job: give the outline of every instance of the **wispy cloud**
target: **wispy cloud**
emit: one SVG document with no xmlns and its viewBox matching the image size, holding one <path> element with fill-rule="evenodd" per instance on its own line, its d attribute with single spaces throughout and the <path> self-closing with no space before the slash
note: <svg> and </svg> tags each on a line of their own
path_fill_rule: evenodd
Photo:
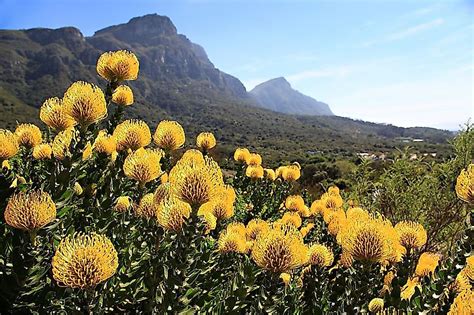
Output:
<svg viewBox="0 0 474 315">
<path fill-rule="evenodd" d="M 389 41 L 400 40 L 411 36 L 427 30 L 431 29 L 444 23 L 444 19 L 440 18 L 424 23 L 413 26 L 392 34 L 388 35 L 386 39 Z"/>
<path fill-rule="evenodd" d="M 287 78 L 290 82 L 294 82 L 308 79 L 317 78 L 329 77 L 336 78 L 341 78 L 346 77 L 355 70 L 353 66 L 346 65 L 344 66 L 338 66 L 329 68 L 310 70 L 300 72 L 289 75 Z"/>
</svg>

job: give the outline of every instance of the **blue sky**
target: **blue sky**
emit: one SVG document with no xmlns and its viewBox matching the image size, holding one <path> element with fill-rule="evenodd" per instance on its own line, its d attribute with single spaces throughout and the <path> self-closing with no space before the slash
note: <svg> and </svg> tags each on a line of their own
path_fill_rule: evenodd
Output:
<svg viewBox="0 0 474 315">
<path fill-rule="evenodd" d="M 170 16 L 178 31 L 205 48 L 211 60 L 220 69 L 237 77 L 250 89 L 260 82 L 283 75 L 298 90 L 328 104 L 337 115 L 404 126 L 427 126 L 454 129 L 474 116 L 474 0 L 444 1 L 322 1 L 194 0 L 182 1 L 122 0 L 30 1 L 0 0 L 0 29 L 76 26 L 86 35 L 91 35 L 97 30 L 110 25 L 126 22 L 132 17 L 152 13 Z"/>
</svg>

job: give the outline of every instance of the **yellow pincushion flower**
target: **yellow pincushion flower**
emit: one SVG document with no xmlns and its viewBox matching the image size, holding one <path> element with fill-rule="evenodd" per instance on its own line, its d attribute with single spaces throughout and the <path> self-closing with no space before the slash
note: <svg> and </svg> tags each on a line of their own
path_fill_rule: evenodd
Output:
<svg viewBox="0 0 474 315">
<path fill-rule="evenodd" d="M 51 222 L 56 218 L 56 207 L 51 197 L 47 192 L 39 191 L 32 191 L 27 193 L 21 192 L 13 195 L 9 200 L 4 213 L 5 220 L 7 224 L 15 228 L 31 232 L 39 229 Z"/>
<path fill-rule="evenodd" d="M 329 186 L 328 193 L 330 195 L 336 195 L 336 196 L 340 195 L 340 189 L 336 186 L 331 186 L 330 188 Z"/>
<path fill-rule="evenodd" d="M 134 102 L 134 96 L 132 91 L 131 88 L 125 85 L 119 85 L 114 91 L 112 95 L 112 102 L 120 106 L 128 106 L 133 104 Z"/>
<path fill-rule="evenodd" d="M 42 105 L 40 109 L 40 118 L 47 126 L 56 130 L 57 131 L 62 131 L 70 128 L 74 126 L 76 122 L 67 112 L 62 100 L 56 97 L 54 97 L 46 100 Z"/>
<path fill-rule="evenodd" d="M 226 230 L 221 232 L 219 236 L 218 243 L 218 248 L 219 252 L 224 253 L 229 253 L 233 252 L 238 253 L 247 253 L 247 243 L 244 235 L 234 232 L 230 232 Z"/>
<path fill-rule="evenodd" d="M 199 206 L 213 199 L 214 196 L 219 192 L 218 188 L 223 187 L 224 184 L 221 170 L 217 163 L 211 159 L 207 157 L 204 159 L 189 159 L 189 154 L 186 158 L 184 155 L 181 160 L 177 162 L 170 172 L 169 176 L 169 180 L 173 194 L 177 196 L 184 201 L 187 202 L 193 206 Z"/>
<path fill-rule="evenodd" d="M 359 207 L 352 207 L 354 208 L 349 208 L 346 213 L 347 219 L 350 220 L 365 220 L 369 219 L 369 212 Z"/>
<path fill-rule="evenodd" d="M 260 166 L 262 163 L 262 158 L 259 154 L 255 153 L 251 153 L 248 157 L 246 161 L 247 165 L 252 166 Z"/>
<path fill-rule="evenodd" d="M 139 217 L 150 219 L 155 217 L 156 216 L 157 204 L 155 204 L 154 199 L 154 194 L 152 193 L 148 193 L 143 196 L 138 205 L 134 209 L 134 213 Z"/>
<path fill-rule="evenodd" d="M 285 285 L 286 286 L 288 286 L 290 284 L 291 280 L 291 275 L 288 273 L 281 273 L 280 276 L 280 278 Z"/>
<path fill-rule="evenodd" d="M 423 246 L 427 241 L 427 233 L 423 226 L 417 222 L 409 221 L 403 221 L 395 224 L 395 229 L 400 237 L 400 241 L 401 245 L 408 249 L 417 249 Z"/>
<path fill-rule="evenodd" d="M 310 214 L 314 216 L 315 215 L 323 215 L 326 208 L 325 209 L 324 203 L 320 200 L 315 200 L 311 205 L 310 210 Z"/>
<path fill-rule="evenodd" d="M 474 255 L 470 255 L 466 260 L 466 266 L 462 269 L 464 269 L 466 274 L 472 282 L 473 280 L 474 282 Z"/>
<path fill-rule="evenodd" d="M 304 200 L 301 195 L 291 195 L 286 198 L 285 202 L 285 206 L 288 210 L 293 211 L 295 211 L 299 213 L 301 217 L 308 217 L 310 214 L 310 209 L 305 205 Z"/>
<path fill-rule="evenodd" d="M 265 233 L 270 228 L 269 224 L 265 221 L 261 219 L 253 219 L 247 223 L 246 230 L 246 234 L 247 240 L 252 241 L 253 241 L 257 238 L 260 233 Z"/>
<path fill-rule="evenodd" d="M 202 132 L 197 136 L 196 143 L 197 147 L 203 150 L 209 150 L 215 147 L 216 145 L 216 140 L 213 134 L 209 132 Z"/>
<path fill-rule="evenodd" d="M 118 125 L 113 132 L 113 136 L 116 141 L 117 151 L 128 150 L 128 149 L 135 150 L 146 146 L 150 144 L 151 140 L 151 134 L 150 130 L 148 126 L 145 122 L 138 120 L 126 120 Z"/>
<path fill-rule="evenodd" d="M 406 284 L 401 288 L 401 291 L 400 296 L 402 300 L 410 300 L 413 295 L 415 292 L 417 287 L 420 288 L 421 288 L 418 277 L 413 277 L 408 279 Z"/>
<path fill-rule="evenodd" d="M 300 231 L 303 237 L 307 237 L 305 236 L 308 235 L 311 230 L 315 227 L 315 224 L 312 223 L 308 223 L 307 225 L 301 228 L 300 227 Z"/>
<path fill-rule="evenodd" d="M 171 196 L 171 197 L 164 199 L 158 206 L 156 210 L 156 216 L 158 222 L 164 229 L 177 232 L 181 230 L 186 220 L 190 215 L 192 210 L 191 206 L 187 203 L 175 197 Z"/>
<path fill-rule="evenodd" d="M 346 250 L 343 249 L 343 250 L 340 257 L 339 264 L 347 268 L 353 265 L 354 259 L 350 252 Z"/>
<path fill-rule="evenodd" d="M 135 54 L 131 52 L 124 50 L 120 50 L 118 51 L 111 51 L 103 53 L 99 58 L 97 62 L 97 71 L 100 76 L 110 82 L 119 82 L 127 80 L 136 80 L 138 76 L 139 68 L 139 62 Z"/>
<path fill-rule="evenodd" d="M 374 298 L 369 302 L 368 306 L 368 310 L 373 313 L 378 313 L 382 311 L 384 307 L 384 300 L 380 298 Z"/>
<path fill-rule="evenodd" d="M 338 195 L 326 193 L 322 195 L 321 200 L 323 203 L 325 207 L 325 208 L 334 210 L 339 208 L 342 207 L 343 203 L 343 200 L 340 195 L 336 194 Z"/>
<path fill-rule="evenodd" d="M 17 138 L 13 133 L 7 130 L 1 129 L 0 130 L 0 161 L 7 160 L 11 158 L 16 155 L 19 149 L 19 146 Z"/>
<path fill-rule="evenodd" d="M 420 255 L 415 271 L 415 275 L 421 277 L 427 276 L 434 273 L 434 272 L 437 267 L 439 262 L 440 256 L 439 254 L 428 252 L 426 252 Z"/>
<path fill-rule="evenodd" d="M 264 170 L 262 166 L 258 165 L 248 165 L 246 169 L 246 176 L 251 178 L 254 179 L 259 179 L 263 178 L 264 174 Z"/>
<path fill-rule="evenodd" d="M 290 224 L 297 228 L 299 228 L 300 227 L 302 223 L 302 219 L 301 218 L 297 212 L 285 212 L 283 216 L 279 221 L 280 223 L 285 224 Z"/>
<path fill-rule="evenodd" d="M 246 163 L 249 159 L 250 157 L 250 153 L 248 149 L 246 148 L 237 148 L 234 153 L 234 160 L 238 162 L 242 162 Z"/>
<path fill-rule="evenodd" d="M 229 233 L 236 233 L 240 235 L 245 238 L 246 236 L 247 231 L 245 226 L 243 223 L 239 222 L 232 222 L 227 225 L 226 230 Z"/>
<path fill-rule="evenodd" d="M 298 180 L 301 176 L 301 172 L 300 168 L 296 165 L 289 165 L 291 166 L 286 166 L 282 171 L 281 177 L 282 175 L 283 180 L 290 182 L 292 182 Z"/>
<path fill-rule="evenodd" d="M 270 181 L 274 181 L 276 179 L 276 175 L 274 170 L 272 169 L 265 168 L 265 170 L 264 168 L 265 178 L 269 179 Z"/>
<path fill-rule="evenodd" d="M 466 170 L 462 170 L 460 174 L 457 179 L 455 189 L 458 197 L 464 201 L 474 205 L 474 164 L 470 164 Z"/>
<path fill-rule="evenodd" d="M 52 151 L 55 158 L 59 160 L 64 160 L 67 156 L 71 155 L 69 150 L 71 143 L 74 138 L 75 134 L 75 132 L 73 128 L 59 132 L 55 137 L 52 144 Z"/>
<path fill-rule="evenodd" d="M 154 142 L 161 148 L 165 150 L 175 150 L 180 148 L 185 142 L 185 133 L 183 127 L 179 123 L 175 121 L 171 121 L 163 120 L 158 125 L 153 137 Z"/>
<path fill-rule="evenodd" d="M 451 286 L 450 288 L 454 291 L 459 293 L 465 290 L 468 290 L 472 289 L 471 281 L 466 272 L 466 268 L 463 268 L 458 274 L 454 282 Z"/>
<path fill-rule="evenodd" d="M 53 278 L 62 286 L 85 289 L 94 287 L 98 284 L 108 279 L 114 275 L 118 267 L 118 257 L 117 252 L 111 242 L 106 236 L 93 233 L 89 235 L 79 233 L 67 237 L 61 241 L 52 260 L 52 266 Z"/>
<path fill-rule="evenodd" d="M 79 81 L 72 84 L 65 93 L 62 101 L 66 114 L 70 116 L 79 124 L 85 126 L 95 123 L 106 117 L 107 111 L 105 96 L 101 89 L 95 85 L 85 82 Z"/>
<path fill-rule="evenodd" d="M 337 236 L 340 230 L 344 228 L 345 227 L 347 223 L 347 219 L 345 214 L 343 210 L 341 208 L 340 211 L 335 211 L 333 215 L 331 217 L 327 229 L 328 227 L 328 232 L 333 236 Z"/>
<path fill-rule="evenodd" d="M 216 218 L 218 220 L 228 219 L 233 216 L 234 212 L 234 208 L 233 204 L 235 200 L 235 193 L 233 188 L 229 186 L 225 187 L 222 187 L 211 200 L 201 205 L 198 211 L 198 215 L 201 215 L 205 212 L 209 212 L 213 214 Z"/>
<path fill-rule="evenodd" d="M 104 130 L 100 130 L 94 142 L 93 146 L 93 150 L 97 152 L 98 153 L 102 153 L 107 155 L 111 155 L 115 152 L 117 147 L 115 137 L 111 135 L 108 135 L 106 131 Z"/>
<path fill-rule="evenodd" d="M 474 294 L 473 290 L 465 290 L 458 294 L 451 305 L 449 310 L 448 315 L 457 315 L 474 314 Z"/>
<path fill-rule="evenodd" d="M 121 196 L 119 197 L 118 197 L 114 206 L 114 210 L 118 212 L 124 212 L 128 210 L 130 208 L 131 204 L 130 197 L 126 196 Z"/>
<path fill-rule="evenodd" d="M 52 155 L 52 147 L 48 144 L 38 144 L 40 145 L 36 145 L 33 149 L 33 153 L 32 154 L 34 159 L 39 160 L 41 160 L 50 159 Z"/>
<path fill-rule="evenodd" d="M 161 168 L 160 161 L 163 155 L 163 151 L 152 149 L 147 149 L 141 148 L 129 154 L 125 160 L 123 165 L 123 169 L 126 176 L 135 180 L 139 182 L 141 186 L 159 177 L 161 173 Z"/>
<path fill-rule="evenodd" d="M 159 185 L 155 191 L 154 196 L 154 202 L 157 204 L 162 203 L 160 202 L 171 196 L 170 184 L 167 182 Z"/>
<path fill-rule="evenodd" d="M 287 272 L 293 269 L 303 265 L 308 261 L 308 248 L 304 245 L 301 233 L 294 227 L 287 225 L 273 225 L 269 230 L 264 233 L 260 233 L 257 237 L 252 248 L 252 258 L 259 267 L 277 273 Z"/>
<path fill-rule="evenodd" d="M 309 249 L 309 263 L 312 265 L 316 265 L 322 267 L 327 267 L 331 266 L 334 260 L 334 256 L 332 252 L 327 246 L 320 244 L 313 244 Z"/>
<path fill-rule="evenodd" d="M 41 131 L 36 125 L 32 124 L 19 124 L 15 130 L 15 134 L 17 138 L 18 143 L 20 146 L 24 146 L 28 148 L 31 148 L 42 143 L 42 135 Z"/>
</svg>

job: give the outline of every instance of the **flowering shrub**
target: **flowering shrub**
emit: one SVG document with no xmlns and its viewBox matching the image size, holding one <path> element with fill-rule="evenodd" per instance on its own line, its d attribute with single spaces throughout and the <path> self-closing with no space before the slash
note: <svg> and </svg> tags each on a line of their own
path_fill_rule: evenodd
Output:
<svg viewBox="0 0 474 315">
<path fill-rule="evenodd" d="M 299 313 L 413 311 L 450 312 L 454 314 L 473 313 L 472 283 L 474 274 L 472 209 L 465 234 L 449 257 L 425 250 L 429 235 L 422 223 L 406 220 L 392 222 L 377 212 L 370 212 L 344 199 L 338 187 L 332 186 L 316 200 L 311 200 L 304 191 L 298 191 L 294 185 L 302 173 L 297 162 L 272 169 L 262 167 L 262 156 L 245 148 L 237 148 L 233 157 L 236 172 L 226 176 L 212 156 L 213 149 L 218 144 L 213 134 L 205 131 L 197 136 L 195 148 L 185 149 L 185 132 L 177 121 L 161 121 L 153 133 L 145 122 L 138 120 L 121 120 L 125 109 L 133 104 L 133 92 L 123 81 L 137 79 L 139 67 L 138 60 L 132 52 L 107 52 L 98 59 L 97 72 L 108 82 L 105 90 L 85 82 L 74 82 L 62 98 L 56 97 L 46 100 L 40 109 L 40 117 L 47 127 L 45 132 L 31 124 L 20 124 L 15 131 L 0 130 L 1 181 L 8 184 L 1 193 L 7 197 L 0 202 L 4 220 L 0 230 L 0 304 L 4 312 L 51 313 L 63 312 L 114 313 L 175 313 L 188 312 L 221 313 Z M 474 204 L 474 169 L 472 165 L 461 173 L 453 187 L 467 209 Z"/>
</svg>

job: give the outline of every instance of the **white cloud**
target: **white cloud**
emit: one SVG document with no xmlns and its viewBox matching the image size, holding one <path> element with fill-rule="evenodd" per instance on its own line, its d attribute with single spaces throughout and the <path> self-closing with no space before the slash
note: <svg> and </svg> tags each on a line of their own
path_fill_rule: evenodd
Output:
<svg viewBox="0 0 474 315">
<path fill-rule="evenodd" d="M 400 40 L 411 36 L 424 31 L 431 29 L 444 23 L 444 19 L 440 18 L 424 23 L 413 26 L 392 34 L 388 35 L 386 39 L 388 41 Z"/>
<path fill-rule="evenodd" d="M 296 73 L 290 75 L 286 77 L 288 81 L 293 82 L 316 78 L 330 77 L 333 78 L 342 78 L 346 77 L 354 71 L 356 67 L 350 66 L 336 66 L 338 67 L 320 69 L 314 70 L 309 70 Z"/>
</svg>

